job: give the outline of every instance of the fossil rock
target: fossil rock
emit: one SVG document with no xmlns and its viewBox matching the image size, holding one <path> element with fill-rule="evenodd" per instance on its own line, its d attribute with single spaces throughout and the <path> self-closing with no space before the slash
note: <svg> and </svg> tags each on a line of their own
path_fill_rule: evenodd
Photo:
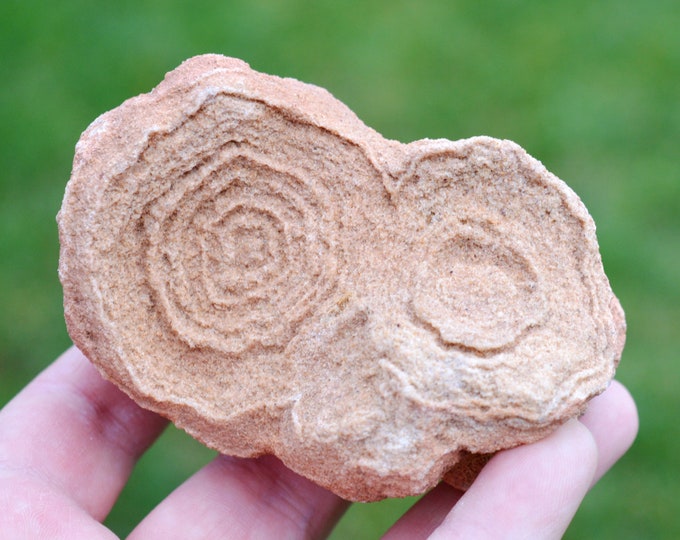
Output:
<svg viewBox="0 0 680 540">
<path fill-rule="evenodd" d="M 350 500 L 368 500 L 421 493 L 431 487 L 460 461 L 461 482 L 471 481 L 470 463 L 485 461 L 483 455 L 541 438 L 584 409 L 587 400 L 605 389 L 621 355 L 625 331 L 624 315 L 604 275 L 592 220 L 575 193 L 514 143 L 483 137 L 457 141 L 423 140 L 407 144 L 383 139 L 322 88 L 258 73 L 240 61 L 210 54 L 187 60 L 154 89 L 101 116 L 86 130 L 77 146 L 73 170 L 58 218 L 61 244 L 60 277 L 64 286 L 66 323 L 73 339 L 106 376 L 144 406 L 163 414 L 206 444 L 226 454 L 249 457 L 272 452 L 294 470 Z"/>
</svg>

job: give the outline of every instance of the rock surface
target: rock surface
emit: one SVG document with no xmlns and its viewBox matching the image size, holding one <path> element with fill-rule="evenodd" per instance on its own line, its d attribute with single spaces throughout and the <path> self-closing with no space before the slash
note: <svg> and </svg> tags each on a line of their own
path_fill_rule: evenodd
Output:
<svg viewBox="0 0 680 540">
<path fill-rule="evenodd" d="M 364 501 L 423 493 L 445 476 L 460 485 L 474 478 L 469 464 L 486 460 L 482 455 L 540 439 L 583 410 L 588 400 L 606 388 L 620 358 L 625 336 L 624 315 L 603 272 L 593 222 L 583 204 L 569 188 L 514 143 L 481 136 L 461 141 L 423 140 L 405 144 L 383 139 L 322 88 L 251 71 L 246 62 L 207 54 L 186 61 L 149 94 L 138 96 L 98 118 L 82 135 L 58 220 L 61 244 L 60 271 L 69 334 L 101 371 L 143 406 L 160 413 L 209 446 L 234 456 L 278 455 L 290 468 L 348 499 Z"/>
</svg>

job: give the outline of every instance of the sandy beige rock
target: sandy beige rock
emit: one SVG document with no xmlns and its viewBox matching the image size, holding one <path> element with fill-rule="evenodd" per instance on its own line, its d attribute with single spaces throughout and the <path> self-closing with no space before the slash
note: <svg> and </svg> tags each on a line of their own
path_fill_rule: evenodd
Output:
<svg viewBox="0 0 680 540">
<path fill-rule="evenodd" d="M 274 453 L 295 471 L 349 499 L 368 500 L 421 493 L 436 484 L 463 456 L 461 482 L 471 481 L 470 465 L 484 460 L 473 456 L 537 440 L 583 410 L 588 399 L 603 391 L 612 377 L 624 344 L 625 318 L 603 272 L 592 219 L 574 192 L 514 143 L 482 137 L 458 141 L 424 140 L 406 144 L 383 139 L 322 88 L 254 72 L 240 60 L 208 55 L 187 60 L 149 94 L 133 98 L 94 121 L 77 145 L 73 171 L 58 219 L 61 243 L 60 274 L 64 289 L 66 321 L 73 340 L 104 373 L 142 405 L 163 414 L 209 446 L 238 457 Z"/>
</svg>

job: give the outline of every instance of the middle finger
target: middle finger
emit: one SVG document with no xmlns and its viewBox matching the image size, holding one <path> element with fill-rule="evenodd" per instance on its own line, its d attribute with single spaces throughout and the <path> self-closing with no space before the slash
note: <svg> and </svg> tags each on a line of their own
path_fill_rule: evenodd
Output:
<svg viewBox="0 0 680 540">
<path fill-rule="evenodd" d="M 279 539 L 324 538 L 346 509 L 348 502 L 293 472 L 273 455 L 250 459 L 219 456 L 178 488 L 152 511 L 129 536 L 129 540 L 179 539 L 190 540 L 221 538 L 275 538 Z"/>
</svg>

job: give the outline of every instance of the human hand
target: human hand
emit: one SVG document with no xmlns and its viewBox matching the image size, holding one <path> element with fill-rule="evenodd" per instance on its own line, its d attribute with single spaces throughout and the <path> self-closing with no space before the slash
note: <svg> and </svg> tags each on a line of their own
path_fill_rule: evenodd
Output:
<svg viewBox="0 0 680 540">
<path fill-rule="evenodd" d="M 100 540 L 117 538 L 101 524 L 113 505 L 137 460 L 167 425 L 163 418 L 143 409 L 101 376 L 78 350 L 72 347 L 0 411 L 0 539 Z M 387 532 L 385 539 L 456 538 L 559 538 L 566 529 L 585 493 L 629 447 L 637 433 L 637 413 L 632 399 L 624 387 L 615 381 L 605 393 L 592 400 L 584 417 L 568 422 L 548 438 L 537 443 L 501 452 L 490 461 L 465 495 L 442 483 L 424 496 Z M 347 502 L 287 469 L 279 460 L 268 455 L 254 460 L 219 456 L 170 494 L 130 533 L 129 540 L 276 538 L 325 538 L 345 509 Z"/>
</svg>

